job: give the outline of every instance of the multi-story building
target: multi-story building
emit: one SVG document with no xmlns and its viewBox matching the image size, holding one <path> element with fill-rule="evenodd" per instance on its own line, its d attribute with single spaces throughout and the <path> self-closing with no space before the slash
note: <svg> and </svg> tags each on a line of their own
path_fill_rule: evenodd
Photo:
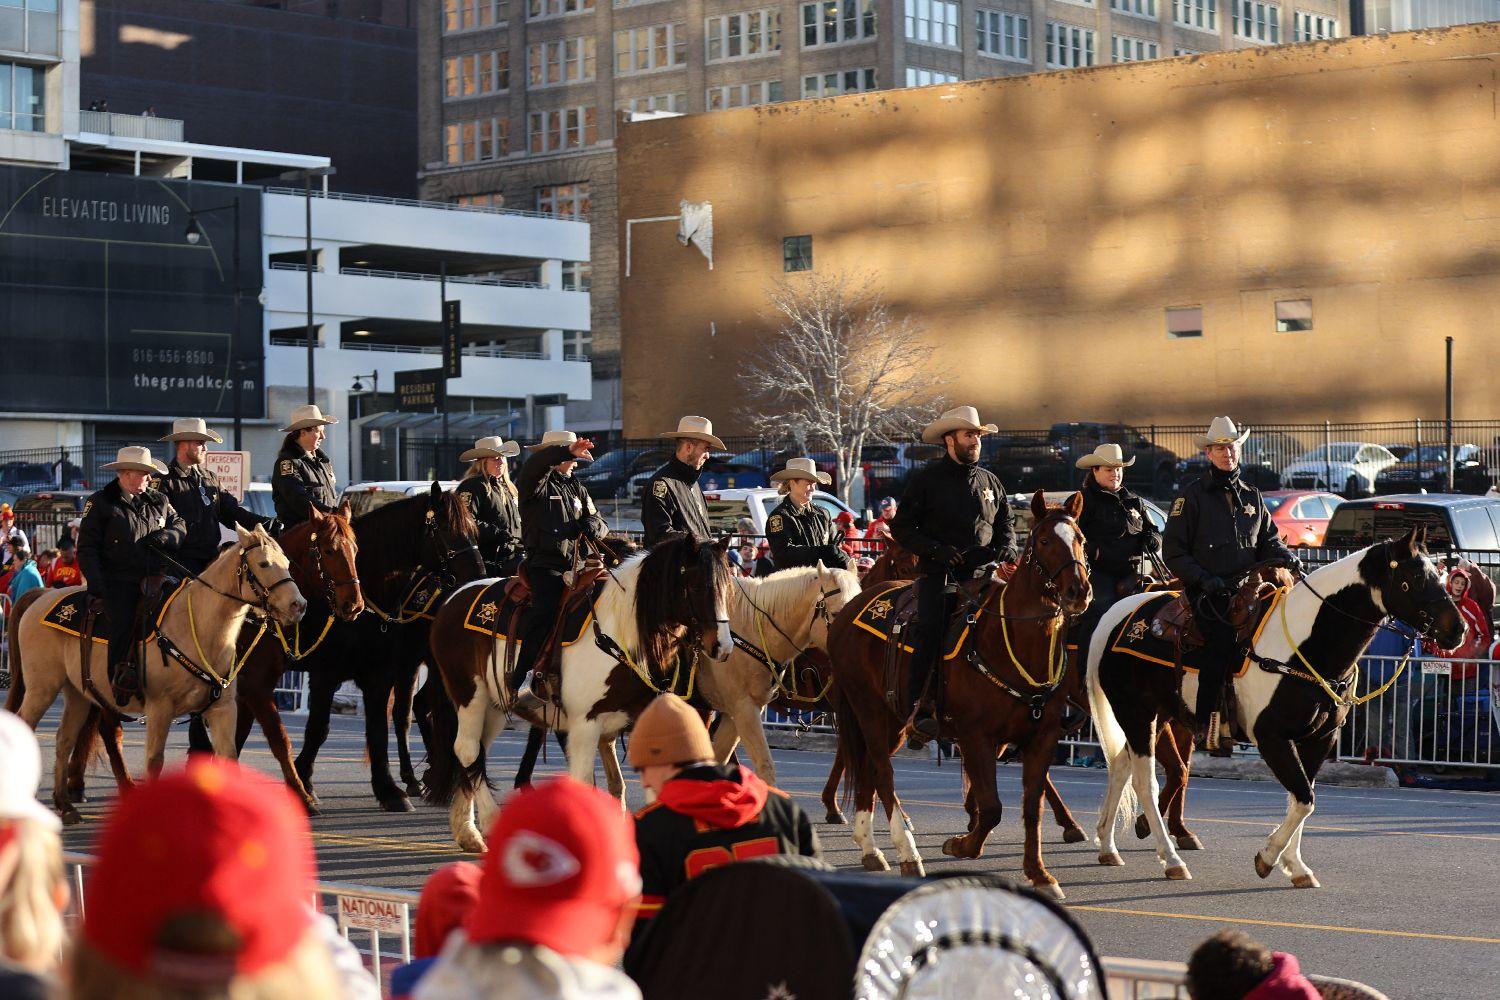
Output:
<svg viewBox="0 0 1500 1000">
<path fill-rule="evenodd" d="M 1500 0 L 1351 0 L 1350 30 L 1352 34 L 1361 35 L 1424 29 L 1500 20 Z"/>
</svg>

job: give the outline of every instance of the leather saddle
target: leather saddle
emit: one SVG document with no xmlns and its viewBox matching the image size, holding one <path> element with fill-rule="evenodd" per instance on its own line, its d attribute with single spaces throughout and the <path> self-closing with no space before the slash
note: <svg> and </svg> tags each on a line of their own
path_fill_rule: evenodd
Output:
<svg viewBox="0 0 1500 1000">
<path fill-rule="evenodd" d="M 534 663 L 549 683 L 560 676 L 560 656 L 563 644 L 562 624 L 592 608 L 599 585 L 609 570 L 600 562 L 589 559 L 573 572 L 561 599 L 547 638 Z M 511 622 L 506 634 L 514 637 L 520 634 L 519 626 L 531 605 L 532 590 L 523 565 L 516 575 L 505 582 L 503 590 L 504 602 L 500 620 Z M 519 642 L 509 642 L 507 648 L 507 676 L 519 651 Z M 555 689 L 555 685 L 548 683 L 546 687 Z M 539 697 L 547 692 L 537 690 Z"/>
<path fill-rule="evenodd" d="M 913 585 L 901 588 L 892 599 L 885 632 L 886 653 L 882 674 L 886 701 L 900 715 L 908 697 L 901 676 L 901 663 L 910 656 L 909 648 L 914 647 L 915 637 L 910 634 L 911 627 L 917 623 L 917 587 Z M 952 598 L 956 606 L 950 614 L 939 639 L 938 659 L 928 679 L 928 685 L 940 685 L 943 662 L 947 654 L 957 646 L 959 638 L 967 624 L 968 609 L 982 604 L 984 591 L 995 582 L 988 573 L 975 579 L 958 584 L 956 597 Z"/>
<path fill-rule="evenodd" d="M 1288 571 L 1279 567 L 1267 567 L 1251 571 L 1230 600 L 1228 618 L 1234 630 L 1235 642 L 1243 644 L 1250 640 L 1265 608 L 1280 588 L 1291 584 L 1292 578 Z M 1185 651 L 1204 647 L 1205 639 L 1185 590 L 1163 605 L 1152 620 L 1151 631 L 1157 638 L 1173 643 Z"/>
</svg>

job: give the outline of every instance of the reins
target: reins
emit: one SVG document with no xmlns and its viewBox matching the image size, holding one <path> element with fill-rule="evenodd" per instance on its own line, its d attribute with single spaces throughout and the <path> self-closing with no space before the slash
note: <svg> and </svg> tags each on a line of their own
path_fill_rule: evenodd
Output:
<svg viewBox="0 0 1500 1000">
<path fill-rule="evenodd" d="M 742 649 L 767 668 L 773 682 L 773 694 L 795 702 L 813 704 L 822 701 L 832 686 L 833 682 L 831 674 L 820 693 L 810 698 L 797 693 L 795 689 L 795 674 L 789 686 L 785 680 L 800 656 L 813 646 L 811 642 L 800 644 L 784 631 L 768 613 L 755 602 L 741 580 L 736 578 L 735 582 L 742 596 L 753 610 L 760 641 L 759 648 L 734 632 L 730 633 L 735 645 Z M 770 654 L 764 627 L 766 621 L 794 648 L 794 653 L 783 662 L 777 663 Z M 840 587 L 824 591 L 820 572 L 819 583 L 820 595 L 809 616 L 809 627 L 821 615 L 826 625 L 832 625 L 833 616 L 827 606 L 828 599 L 842 594 Z"/>
</svg>

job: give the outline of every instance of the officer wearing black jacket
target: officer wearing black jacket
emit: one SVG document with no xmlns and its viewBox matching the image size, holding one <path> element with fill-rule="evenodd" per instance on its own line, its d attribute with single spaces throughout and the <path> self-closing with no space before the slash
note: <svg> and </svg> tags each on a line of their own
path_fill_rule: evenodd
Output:
<svg viewBox="0 0 1500 1000">
<path fill-rule="evenodd" d="M 565 588 L 564 574 L 582 560 L 578 542 L 583 535 L 601 542 L 609 533 L 585 486 L 572 474 L 576 463 L 591 461 L 592 442 L 569 431 L 548 431 L 520 470 L 518 487 L 525 553 L 524 570 L 531 589 L 531 605 L 522 628 L 521 643 L 511 681 L 517 688 L 517 703 L 535 709 L 541 704 L 532 691 L 532 672 L 537 655 L 556 618 Z"/>
<path fill-rule="evenodd" d="M 316 405 L 308 404 L 294 407 L 288 426 L 281 429 L 288 434 L 278 455 L 272 478 L 273 498 L 278 517 L 284 530 L 309 519 L 311 510 L 314 506 L 323 513 L 333 513 L 337 507 L 337 487 L 332 462 L 319 446 L 325 438 L 324 427 L 338 422 L 335 418 L 325 417 Z"/>
<path fill-rule="evenodd" d="M 1142 500 L 1123 485 L 1124 469 L 1135 463 L 1135 456 L 1126 462 L 1119 444 L 1102 444 L 1093 453 L 1080 457 L 1074 465 L 1088 472 L 1082 488 L 1084 503 L 1078 522 L 1085 538 L 1085 551 L 1094 598 L 1074 627 L 1072 635 L 1082 652 L 1086 651 L 1088 639 L 1105 611 L 1120 598 L 1119 585 L 1140 573 L 1138 560 L 1161 552 L 1161 535 L 1147 516 Z"/>
<path fill-rule="evenodd" d="M 201 417 L 175 420 L 171 432 L 159 440 L 174 444 L 175 456 L 168 466 L 167 474 L 154 481 L 153 488 L 164 494 L 185 523 L 187 537 L 175 559 L 182 567 L 198 574 L 217 558 L 221 540 L 220 526 L 231 528 L 237 525 L 248 530 L 263 525 L 272 533 L 280 529 L 274 519 L 264 518 L 240 506 L 234 495 L 224 490 L 213 471 L 203 464 L 207 441 L 222 443 L 222 437 L 207 428 Z"/>
<path fill-rule="evenodd" d="M 1206 736 L 1208 748 L 1215 749 L 1219 740 L 1219 706 L 1229 669 L 1242 654 L 1227 620 L 1230 600 L 1244 573 L 1255 563 L 1277 558 L 1298 572 L 1302 565 L 1281 540 L 1258 490 L 1240 481 L 1238 452 L 1249 431 L 1240 431 L 1229 417 L 1215 417 L 1206 435 L 1195 436 L 1195 443 L 1205 451 L 1211 466 L 1203 476 L 1185 483 L 1173 503 L 1165 530 L 1163 547 L 1166 564 L 1186 588 L 1209 653 L 1199 674 L 1195 713 L 1201 736 Z"/>
<path fill-rule="evenodd" d="M 818 469 L 811 458 L 790 458 L 783 469 L 769 477 L 787 496 L 767 517 L 766 534 L 776 570 L 817 565 L 820 561 L 827 568 L 853 570 L 853 560 L 842 547 L 843 535 L 826 510 L 811 502 L 811 497 L 817 485 L 830 485 L 831 477 Z"/>
<path fill-rule="evenodd" d="M 479 439 L 473 447 L 459 456 L 461 461 L 471 463 L 456 491 L 475 519 L 479 532 L 479 547 L 489 573 L 499 576 L 510 576 L 516 572 L 523 554 L 521 518 L 516 488 L 509 477 L 505 459 L 519 455 L 519 447 L 516 442 L 493 436 Z"/>
<path fill-rule="evenodd" d="M 643 495 L 641 509 L 645 545 L 650 548 L 670 532 L 685 532 L 699 542 L 712 540 L 707 508 L 699 482 L 699 475 L 712 449 L 725 450 L 724 443 L 712 433 L 712 422 L 700 416 L 684 416 L 679 422 L 678 429 L 660 436 L 676 440 L 674 456 L 652 476 Z"/>
<path fill-rule="evenodd" d="M 123 708 L 141 690 L 129 647 L 143 588 L 159 587 L 162 564 L 152 548 L 177 550 L 186 537 L 186 525 L 163 494 L 148 487 L 150 478 L 168 471 L 145 447 L 125 447 L 118 450 L 116 461 L 101 467 L 116 472 L 116 480 L 92 495 L 83 508 L 78 544 L 78 561 L 86 578 L 91 610 L 107 612 L 108 652 L 116 703 Z"/>
<path fill-rule="evenodd" d="M 923 431 L 924 443 L 945 445 L 947 455 L 911 473 L 889 530 L 897 542 L 918 556 L 916 633 L 908 678 L 908 699 L 917 704 L 913 719 L 913 731 L 931 739 L 939 733 L 933 713 L 932 692 L 922 693 L 940 651 L 941 639 L 952 610 L 946 591 L 949 581 L 969 581 L 990 563 L 1013 561 L 1016 557 L 1014 534 L 1003 486 L 994 474 L 978 465 L 981 436 L 998 430 L 994 424 L 979 424 L 977 409 L 966 405 L 948 411 Z"/>
</svg>

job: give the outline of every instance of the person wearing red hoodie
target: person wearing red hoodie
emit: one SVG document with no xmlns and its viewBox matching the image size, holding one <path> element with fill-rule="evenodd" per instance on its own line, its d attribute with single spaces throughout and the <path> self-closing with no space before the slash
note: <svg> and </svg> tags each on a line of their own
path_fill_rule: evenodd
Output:
<svg viewBox="0 0 1500 1000">
<path fill-rule="evenodd" d="M 1223 930 L 1208 939 L 1196 948 L 1188 963 L 1187 984 L 1190 1000 L 1321 1000 L 1321 994 L 1300 971 L 1298 960 L 1291 954 L 1272 951 L 1242 932 Z"/>
<path fill-rule="evenodd" d="M 453 862 L 438 869 L 426 880 L 419 900 L 412 951 L 414 960 L 391 971 L 391 992 L 394 1000 L 406 1000 L 411 997 L 418 983 L 437 958 L 451 932 L 462 927 L 479 900 L 479 889 L 482 873 L 481 867 L 471 862 Z"/>
</svg>

